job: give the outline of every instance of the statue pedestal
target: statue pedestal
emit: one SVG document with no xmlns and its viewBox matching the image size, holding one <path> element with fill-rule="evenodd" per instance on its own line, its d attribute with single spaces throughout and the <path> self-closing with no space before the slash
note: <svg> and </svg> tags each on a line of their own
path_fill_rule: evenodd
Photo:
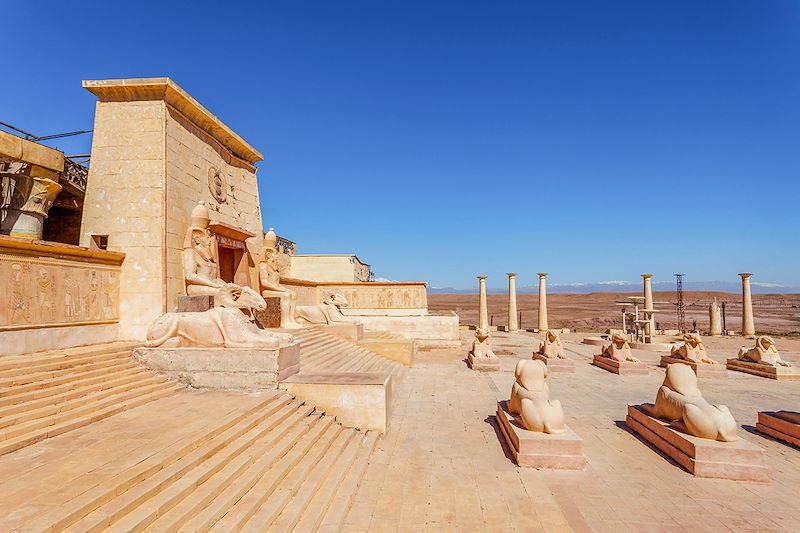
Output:
<svg viewBox="0 0 800 533">
<path fill-rule="evenodd" d="M 620 375 L 645 375 L 649 374 L 649 369 L 646 364 L 641 362 L 623 361 L 597 354 L 594 357 L 592 364 L 609 372 Z"/>
<path fill-rule="evenodd" d="M 800 369 L 793 367 L 773 366 L 771 365 L 741 360 L 736 357 L 731 359 L 727 359 L 726 364 L 728 370 L 733 370 L 775 380 L 786 381 L 791 381 L 800 380 Z"/>
<path fill-rule="evenodd" d="M 575 373 L 575 364 L 573 360 L 554 357 L 546 357 L 537 352 L 533 352 L 532 359 L 542 361 L 547 367 L 549 372 L 556 373 Z"/>
<path fill-rule="evenodd" d="M 196 388 L 206 388 L 236 390 L 253 390 L 276 389 L 279 382 L 299 372 L 299 342 L 273 350 L 250 348 L 138 348 L 133 351 L 134 358 L 153 369 Z"/>
<path fill-rule="evenodd" d="M 760 411 L 758 414 L 758 421 L 756 425 L 756 430 L 764 434 L 786 443 L 800 447 L 800 425 L 778 417 L 772 412 Z"/>
<path fill-rule="evenodd" d="M 254 310 L 252 311 L 258 325 L 264 329 L 271 328 L 281 328 L 281 316 L 280 297 L 265 297 L 266 309 L 263 311 Z"/>
<path fill-rule="evenodd" d="M 177 307 L 176 312 L 204 312 L 209 310 L 214 307 L 214 296 L 177 296 Z"/>
<path fill-rule="evenodd" d="M 767 483 L 771 482 L 771 470 L 765 463 L 762 448 L 742 439 L 732 442 L 723 442 L 695 437 L 675 430 L 666 422 L 652 417 L 645 413 L 643 407 L 651 407 L 653 404 L 629 405 L 625 424 L 649 443 L 696 477 L 716 478 Z"/>
<path fill-rule="evenodd" d="M 468 367 L 473 370 L 486 372 L 491 371 L 500 371 L 500 360 L 496 357 L 475 357 L 470 353 L 467 358 Z"/>
<path fill-rule="evenodd" d="M 557 434 L 529 431 L 518 425 L 512 414 L 507 411 L 507 401 L 499 401 L 496 414 L 498 424 L 517 465 L 524 467 L 575 470 L 582 470 L 586 468 L 587 462 L 582 450 L 582 439 L 575 434 L 570 428 L 566 427 L 564 432 Z"/>
<path fill-rule="evenodd" d="M 692 368 L 698 378 L 719 379 L 727 379 L 727 370 L 725 366 L 720 364 L 697 363 L 693 361 L 673 357 L 668 355 L 663 355 L 660 360 L 660 366 L 665 368 L 670 364 L 686 364 Z"/>
</svg>

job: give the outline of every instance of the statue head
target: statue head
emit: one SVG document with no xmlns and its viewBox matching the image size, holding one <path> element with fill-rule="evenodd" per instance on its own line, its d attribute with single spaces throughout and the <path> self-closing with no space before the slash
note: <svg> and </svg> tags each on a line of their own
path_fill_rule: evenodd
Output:
<svg viewBox="0 0 800 533">
<path fill-rule="evenodd" d="M 261 311 L 266 310 L 266 302 L 259 294 L 249 287 L 239 287 L 237 284 L 227 283 L 218 291 L 218 302 L 221 307 L 245 309 L 253 309 Z"/>
<path fill-rule="evenodd" d="M 338 308 L 344 307 L 348 307 L 349 304 L 345 297 L 339 293 L 331 293 L 323 299 L 323 304 L 333 305 Z"/>
<path fill-rule="evenodd" d="M 612 343 L 619 349 L 623 348 L 627 343 L 627 339 L 623 336 L 619 334 L 613 334 L 611 340 Z"/>
<path fill-rule="evenodd" d="M 693 369 L 688 365 L 680 363 L 674 363 L 667 366 L 665 377 L 662 385 L 672 390 L 681 394 L 688 395 L 699 394 L 697 383 L 697 377 Z"/>
<path fill-rule="evenodd" d="M 210 222 L 210 215 L 208 210 L 205 205 L 205 201 L 199 201 L 191 213 L 190 225 L 193 227 L 202 228 L 204 229 L 209 227 Z"/>
<path fill-rule="evenodd" d="M 766 351 L 770 351 L 772 348 L 774 351 L 778 351 L 774 341 L 771 337 L 767 336 L 759 336 L 756 342 L 756 344 Z"/>
<path fill-rule="evenodd" d="M 553 330 L 547 330 L 546 335 L 545 334 L 546 340 L 550 343 L 556 343 L 560 340 L 558 334 Z"/>
<path fill-rule="evenodd" d="M 699 334 L 693 333 L 685 333 L 683 338 L 684 342 L 693 348 L 695 348 L 701 343 L 701 339 Z"/>
<path fill-rule="evenodd" d="M 520 359 L 516 365 L 514 373 L 516 382 L 529 391 L 543 391 L 545 379 L 548 374 L 547 366 L 542 361 L 538 360 Z"/>
</svg>

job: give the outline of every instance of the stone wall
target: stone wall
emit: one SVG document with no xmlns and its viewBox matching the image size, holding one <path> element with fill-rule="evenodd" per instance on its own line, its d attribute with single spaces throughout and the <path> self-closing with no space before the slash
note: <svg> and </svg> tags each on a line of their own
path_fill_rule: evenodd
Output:
<svg viewBox="0 0 800 533">
<path fill-rule="evenodd" d="M 42 241 L 33 241 L 0 236 L 0 279 L 4 280 L 4 298 L 0 305 L 0 355 L 62 348 L 75 345 L 116 340 L 117 323 L 119 319 L 120 283 L 120 266 L 124 258 L 123 254 Z"/>
<path fill-rule="evenodd" d="M 368 281 L 369 266 L 361 262 L 356 256 L 350 255 L 295 255 L 289 256 L 292 262 L 287 277 L 317 282 L 343 282 L 341 283 Z"/>
<path fill-rule="evenodd" d="M 425 282 L 401 283 L 359 282 L 345 283 L 338 283 L 328 282 L 318 283 L 305 280 L 289 279 L 284 278 L 280 282 L 295 291 L 298 297 L 298 305 L 314 305 L 322 302 L 329 293 L 338 293 L 343 295 L 350 305 L 347 312 L 356 314 L 376 312 L 380 314 L 384 314 L 396 311 L 418 314 L 427 312 L 427 301 L 426 286 Z"/>
</svg>

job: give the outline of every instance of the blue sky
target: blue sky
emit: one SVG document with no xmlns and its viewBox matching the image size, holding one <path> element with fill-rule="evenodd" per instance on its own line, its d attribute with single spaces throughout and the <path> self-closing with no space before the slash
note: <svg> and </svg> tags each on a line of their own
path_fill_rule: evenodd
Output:
<svg viewBox="0 0 800 533">
<path fill-rule="evenodd" d="M 752 271 L 755 281 L 800 285 L 800 214 L 800 3 L 793 0 L 718 2 L 253 2 L 53 2 L 2 0 L 5 81 L 0 86 L 0 119 L 40 135 L 92 128 L 94 97 L 79 86 L 82 79 L 169 76 L 267 156 L 258 173 L 265 224 L 298 243 L 304 253 L 357 253 L 381 277 L 400 280 L 424 279 L 435 286 L 472 287 L 477 274 L 489 275 L 490 286 L 503 286 L 506 271 L 518 271 L 520 285 L 534 284 L 536 271 L 549 271 L 551 284 L 636 279 L 644 271 L 663 281 L 682 271 L 688 280 L 737 280 L 736 272 Z M 69 154 L 89 152 L 89 136 L 54 142 Z"/>
</svg>

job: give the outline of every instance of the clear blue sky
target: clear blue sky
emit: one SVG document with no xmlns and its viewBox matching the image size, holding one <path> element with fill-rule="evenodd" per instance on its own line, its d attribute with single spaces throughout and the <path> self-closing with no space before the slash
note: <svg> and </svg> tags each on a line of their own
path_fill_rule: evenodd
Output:
<svg viewBox="0 0 800 533">
<path fill-rule="evenodd" d="M 381 278 L 428 280 L 433 286 L 472 287 L 477 274 L 489 275 L 490 286 L 503 286 L 507 271 L 518 271 L 521 285 L 534 284 L 536 271 L 550 271 L 550 283 L 634 280 L 648 270 L 663 281 L 679 270 L 692 280 L 737 280 L 736 272 L 754 271 L 754 280 L 800 285 L 800 3 L 795 0 L 755 1 L 620 2 L 253 2 L 53 2 L 0 0 L 4 48 L 4 80 L 0 87 L 0 119 L 41 135 L 92 127 L 94 97 L 79 86 L 82 79 L 169 76 L 267 156 L 258 173 L 265 224 L 298 243 L 304 253 L 357 253 Z M 55 143 L 68 153 L 88 153 L 89 137 Z"/>
</svg>

